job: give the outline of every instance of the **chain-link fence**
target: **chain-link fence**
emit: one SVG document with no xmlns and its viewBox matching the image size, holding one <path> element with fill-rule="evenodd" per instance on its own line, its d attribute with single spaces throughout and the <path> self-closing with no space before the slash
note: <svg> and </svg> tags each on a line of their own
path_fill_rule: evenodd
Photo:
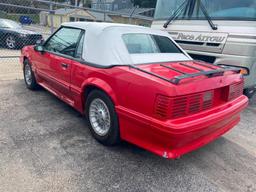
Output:
<svg viewBox="0 0 256 192">
<path fill-rule="evenodd" d="M 72 0 L 76 2 L 80 2 L 79 6 L 70 5 L 68 0 L 57 1 L 43 0 L 0 0 L 0 80 L 5 79 L 11 79 L 22 78 L 22 73 L 21 66 L 19 63 L 20 49 L 27 45 L 34 45 L 42 39 L 47 39 L 63 22 L 78 21 L 103 22 L 110 22 L 127 23 L 148 26 L 150 26 L 152 19 L 153 9 L 140 9 L 132 7 L 125 9 L 113 11 L 107 11 L 106 6 L 102 9 L 93 9 L 85 6 L 89 6 L 88 1 L 84 0 L 81 7 L 81 1 Z"/>
</svg>

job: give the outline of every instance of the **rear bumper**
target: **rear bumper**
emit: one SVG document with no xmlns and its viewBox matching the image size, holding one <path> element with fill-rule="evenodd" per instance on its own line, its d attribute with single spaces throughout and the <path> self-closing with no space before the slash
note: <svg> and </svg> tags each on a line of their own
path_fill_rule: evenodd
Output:
<svg viewBox="0 0 256 192">
<path fill-rule="evenodd" d="M 121 138 L 125 140 L 166 158 L 170 158 L 175 159 L 208 143 L 216 139 L 235 126 L 240 121 L 240 112 L 248 105 L 248 100 L 246 96 L 242 96 L 230 102 L 207 111 L 202 112 L 198 114 L 184 118 L 180 118 L 175 120 L 165 121 L 160 121 L 150 117 L 133 112 L 117 106 L 117 110 L 119 117 L 121 133 Z"/>
</svg>

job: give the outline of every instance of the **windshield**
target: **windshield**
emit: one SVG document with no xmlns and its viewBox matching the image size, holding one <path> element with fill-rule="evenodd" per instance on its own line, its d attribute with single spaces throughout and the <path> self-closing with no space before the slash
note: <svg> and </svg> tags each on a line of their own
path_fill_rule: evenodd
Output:
<svg viewBox="0 0 256 192">
<path fill-rule="evenodd" d="M 21 28 L 21 24 L 20 26 L 18 23 L 11 20 L 0 20 L 0 28 L 15 28 L 13 29 Z"/>
<path fill-rule="evenodd" d="M 194 3 L 190 3 L 184 11 L 179 15 L 178 19 L 205 20 L 205 17 L 203 13 L 200 8 L 200 3 L 203 3 L 211 19 L 216 20 L 256 20 L 256 0 L 229 0 L 225 1 L 221 0 L 193 0 Z M 155 13 L 155 19 L 160 20 L 165 20 L 169 18 L 175 11 L 185 0 L 158 0 Z"/>
</svg>

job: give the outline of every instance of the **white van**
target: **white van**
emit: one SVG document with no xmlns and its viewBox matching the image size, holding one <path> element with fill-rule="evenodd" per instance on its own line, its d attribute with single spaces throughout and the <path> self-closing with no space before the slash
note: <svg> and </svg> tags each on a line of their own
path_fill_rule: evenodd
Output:
<svg viewBox="0 0 256 192">
<path fill-rule="evenodd" d="M 158 0 L 155 12 L 155 18 L 152 24 L 152 28 L 167 30 L 172 36 L 194 59 L 203 60 L 218 65 L 223 65 L 243 68 L 242 72 L 245 77 L 245 92 L 247 96 L 251 97 L 256 89 L 256 0 L 230 0 L 226 1 L 220 0 Z"/>
</svg>

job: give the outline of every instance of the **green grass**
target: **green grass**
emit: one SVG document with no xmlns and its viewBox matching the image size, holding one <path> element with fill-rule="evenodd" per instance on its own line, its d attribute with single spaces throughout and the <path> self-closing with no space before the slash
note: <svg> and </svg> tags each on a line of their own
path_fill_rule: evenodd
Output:
<svg viewBox="0 0 256 192">
<path fill-rule="evenodd" d="M 20 15 L 21 16 L 29 16 L 33 21 L 33 23 L 39 24 L 40 22 L 39 14 L 7 14 L 1 11 L 0 14 L 0 18 L 3 18 L 13 20 L 19 22 Z"/>
</svg>

